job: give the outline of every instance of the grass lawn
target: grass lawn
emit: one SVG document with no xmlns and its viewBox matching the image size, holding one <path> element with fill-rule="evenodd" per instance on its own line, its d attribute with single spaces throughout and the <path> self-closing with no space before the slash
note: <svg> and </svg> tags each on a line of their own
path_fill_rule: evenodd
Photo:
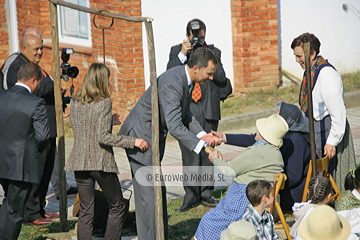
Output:
<svg viewBox="0 0 360 240">
<path fill-rule="evenodd" d="M 197 207 L 191 209 L 185 213 L 177 212 L 176 209 L 182 205 L 183 199 L 184 198 L 168 201 L 169 229 L 169 239 L 192 239 L 195 233 L 199 223 L 203 215 L 215 206 L 204 203 L 201 204 Z M 218 199 L 224 198 L 227 188 L 222 190 L 218 190 L 213 192 L 213 196 Z"/>
<path fill-rule="evenodd" d="M 21 231 L 20 236 L 19 234 L 18 240 L 43 240 L 47 239 L 42 235 L 45 234 L 52 233 L 56 233 L 60 232 L 60 223 L 58 222 L 54 222 L 53 224 L 45 226 L 40 227 L 40 226 L 27 225 L 23 225 Z M 76 220 L 68 220 L 67 223 L 68 229 L 70 230 L 75 228 Z"/>
</svg>

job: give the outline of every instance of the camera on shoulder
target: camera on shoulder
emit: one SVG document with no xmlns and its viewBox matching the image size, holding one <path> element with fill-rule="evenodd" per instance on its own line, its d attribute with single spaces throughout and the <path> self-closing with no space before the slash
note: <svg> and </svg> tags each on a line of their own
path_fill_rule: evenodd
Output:
<svg viewBox="0 0 360 240">
<path fill-rule="evenodd" d="M 193 21 L 189 24 L 191 24 L 191 31 L 193 36 L 191 40 L 190 41 L 192 48 L 192 50 L 189 50 L 189 52 L 190 54 L 194 52 L 197 48 L 202 47 L 204 47 L 204 41 L 203 43 L 200 37 L 199 39 L 199 34 L 201 29 L 200 28 L 200 23 L 197 21 Z"/>
</svg>

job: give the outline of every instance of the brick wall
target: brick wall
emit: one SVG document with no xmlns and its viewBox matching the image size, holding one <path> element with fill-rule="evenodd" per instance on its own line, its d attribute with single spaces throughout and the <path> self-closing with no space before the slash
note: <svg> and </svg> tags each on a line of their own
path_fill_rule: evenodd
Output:
<svg viewBox="0 0 360 240">
<path fill-rule="evenodd" d="M 0 67 L 6 58 L 8 57 L 10 49 L 8 32 L 6 20 L 5 5 L 5 0 L 0 0 L 0 58 L 1 62 L 0 63 Z"/>
<path fill-rule="evenodd" d="M 278 28 L 277 11 L 277 0 L 231 0 L 232 27 L 234 72 L 234 93 L 237 94 L 251 91 L 272 89 L 279 84 Z"/>
<path fill-rule="evenodd" d="M 145 89 L 145 83 L 143 67 L 142 34 L 142 23 L 136 23 L 115 19 L 113 26 L 105 31 L 106 65 L 111 69 L 111 80 L 113 87 L 112 100 L 113 98 L 113 111 L 126 114 L 130 111 L 138 99 L 143 93 Z M 30 27 L 34 27 L 40 30 L 43 34 L 43 39 L 51 39 L 50 18 L 50 4 L 48 0 L 39 0 L 35 1 L 21 0 L 17 1 L 19 40 L 24 29 Z M 80 72 L 77 78 L 72 81 L 76 90 L 80 88 L 86 71 L 92 62 L 103 62 L 103 53 L 102 30 L 96 29 L 92 23 L 93 13 L 90 17 L 91 24 L 92 48 L 87 48 L 60 43 L 60 51 L 62 47 L 74 47 L 75 53 L 71 55 L 69 63 L 73 66 L 77 66 Z M 141 2 L 137 0 L 125 0 L 121 1 L 109 0 L 90 0 L 90 8 L 105 9 L 111 12 L 131 16 L 141 16 Z M 52 60 L 51 44 L 45 44 L 44 54 L 39 66 L 51 74 L 59 69 L 53 69 Z M 109 25 L 111 22 L 111 18 L 105 18 L 100 16 L 96 18 L 96 22 L 100 27 Z M 69 82 L 62 81 L 62 85 L 69 88 L 71 85 L 70 79 Z M 0 25 L 1 23 L 3 18 L 0 18 Z M 0 0 L 0 4 L 5 0 Z"/>
<path fill-rule="evenodd" d="M 263 89 L 264 90 L 273 88 L 279 84 L 278 57 L 278 37 L 277 0 L 231 0 L 231 7 L 234 69 L 234 90 L 235 94 Z M 144 91 L 145 87 L 142 41 L 142 23 L 129 22 L 116 19 L 112 28 L 105 30 L 106 62 L 111 71 L 111 81 L 113 85 L 113 110 L 125 114 L 129 112 Z M 26 0 L 17 0 L 19 40 L 23 31 L 28 27 L 34 27 L 42 31 L 44 39 L 51 39 L 49 1 L 45 0 L 30 1 Z M 80 87 L 86 70 L 93 61 L 103 62 L 102 30 L 94 28 L 91 22 L 92 48 L 85 50 L 77 46 L 71 46 L 60 43 L 60 47 L 73 47 L 76 52 L 71 55 L 70 64 L 79 68 L 80 74 L 73 82 L 76 90 Z M 141 0 L 90 0 L 90 8 L 106 9 L 112 12 L 132 16 L 141 16 Z M 4 0 L 0 0 L 0 59 L 4 60 L 9 53 L 9 48 L 6 24 L 6 18 L 4 14 Z M 51 74 L 59 68 L 53 69 L 52 64 L 51 44 L 47 44 L 40 65 Z M 99 17 L 97 23 L 102 24 L 108 24 L 110 20 Z M 61 82 L 64 86 L 71 87 L 71 82 Z"/>
</svg>

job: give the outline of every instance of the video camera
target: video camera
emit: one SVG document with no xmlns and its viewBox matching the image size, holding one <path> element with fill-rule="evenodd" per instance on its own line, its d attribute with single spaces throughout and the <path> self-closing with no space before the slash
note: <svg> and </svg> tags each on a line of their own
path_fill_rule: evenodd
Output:
<svg viewBox="0 0 360 240">
<path fill-rule="evenodd" d="M 71 66 L 68 62 L 70 58 L 70 53 L 71 55 L 74 51 L 73 48 L 62 48 L 61 58 L 63 62 L 62 63 L 60 67 L 62 69 L 62 73 L 61 77 L 64 81 L 68 81 L 69 78 L 75 78 L 77 77 L 79 73 L 79 69 L 75 66 Z"/>
<path fill-rule="evenodd" d="M 191 30 L 193 37 L 190 41 L 192 48 L 192 50 L 189 50 L 189 53 L 192 54 L 196 49 L 200 47 L 204 47 L 204 42 L 202 42 L 201 38 L 198 37 L 199 34 L 201 29 L 200 28 L 200 23 L 197 21 L 193 21 L 189 24 L 191 24 Z"/>
</svg>

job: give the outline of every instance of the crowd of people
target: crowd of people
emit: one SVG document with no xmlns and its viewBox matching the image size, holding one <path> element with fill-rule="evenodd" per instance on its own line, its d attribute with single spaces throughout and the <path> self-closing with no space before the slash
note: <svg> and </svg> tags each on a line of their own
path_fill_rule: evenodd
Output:
<svg viewBox="0 0 360 240">
<path fill-rule="evenodd" d="M 232 92 L 226 86 L 228 81 L 221 62 L 221 51 L 213 45 L 205 43 L 206 26 L 200 19 L 194 19 L 188 22 L 186 29 L 186 41 L 171 48 L 167 70 L 158 77 L 159 117 L 159 142 L 160 162 L 164 155 L 166 139 L 168 132 L 179 141 L 181 151 L 184 174 L 203 174 L 206 168 L 208 174 L 213 175 L 214 167 L 224 175 L 235 179 L 220 202 L 212 196 L 214 185 L 184 182 L 185 195 L 182 205 L 176 210 L 184 213 L 204 202 L 215 206 L 201 218 L 194 237 L 197 240 L 220 239 L 279 239 L 272 214 L 267 209 L 272 207 L 275 201 L 272 183 L 275 174 L 285 173 L 287 177 L 284 188 L 280 193 L 280 205 L 284 212 L 293 212 L 295 222 L 291 229 L 291 236 L 295 239 L 360 239 L 360 168 L 356 168 L 354 149 L 343 97 L 342 79 L 336 68 L 320 55 L 320 40 L 313 34 L 305 33 L 294 39 L 291 45 L 297 62 L 305 71 L 304 43 L 310 43 L 310 80 L 304 75 L 299 94 L 299 107 L 279 100 L 276 104 L 276 114 L 255 121 L 257 132 L 253 134 L 225 134 L 217 131 L 220 115 L 220 102 Z M 81 87 L 72 97 L 70 108 L 70 119 L 74 135 L 74 145 L 66 162 L 64 170 L 74 172 L 77 188 L 67 186 L 67 194 L 79 193 L 80 204 L 77 237 L 82 240 L 91 239 L 94 220 L 95 183 L 98 183 L 108 204 L 108 214 L 104 239 L 121 239 L 122 230 L 129 208 L 129 201 L 123 197 L 118 175 L 119 171 L 114 156 L 113 147 L 124 147 L 131 168 L 135 199 L 136 226 L 139 240 L 156 239 L 154 184 L 144 185 L 136 176 L 145 167 L 152 166 L 152 118 L 151 87 L 144 93 L 130 112 L 125 121 L 121 122 L 117 113 L 112 113 L 110 70 L 104 63 L 92 63 L 86 73 Z M 49 225 L 58 213 L 45 213 L 46 195 L 52 174 L 56 182 L 56 127 L 54 89 L 54 81 L 39 65 L 43 53 L 42 34 L 31 27 L 24 32 L 20 45 L 20 52 L 12 54 L 3 65 L 4 79 L 0 93 L 0 159 L 0 182 L 5 192 L 5 197 L 0 210 L 0 239 L 17 239 L 23 222 L 35 225 Z M 311 179 L 308 188 L 308 200 L 301 203 L 310 158 L 309 107 L 307 81 L 312 88 L 316 154 L 319 159 L 327 155 L 330 160 L 329 170 L 342 192 L 342 197 L 329 207 L 329 201 L 333 188 L 328 178 L 317 176 Z M 213 147 L 221 144 L 229 144 L 247 148 L 232 160 L 224 161 L 221 153 Z M 163 183 L 162 188 L 162 213 L 165 239 L 169 239 L 166 188 Z M 194 50 L 191 41 L 196 36 L 202 45 Z M 122 124 L 119 134 L 113 136 L 112 127 Z M 194 22 L 199 26 L 195 35 Z M 63 96 L 67 89 L 62 89 Z"/>
</svg>

